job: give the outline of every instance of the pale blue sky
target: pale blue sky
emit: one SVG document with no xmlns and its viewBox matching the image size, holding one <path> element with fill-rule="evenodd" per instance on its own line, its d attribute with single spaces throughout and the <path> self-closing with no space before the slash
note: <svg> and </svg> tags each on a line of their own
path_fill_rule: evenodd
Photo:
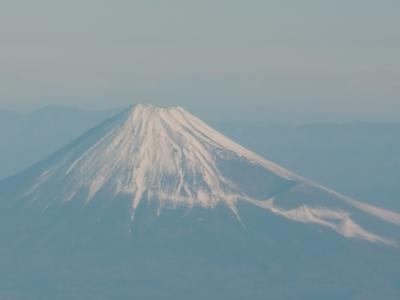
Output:
<svg viewBox="0 0 400 300">
<path fill-rule="evenodd" d="M 400 1 L 396 0 L 329 0 L 224 1 L 185 1 L 71 0 L 67 1 L 47 0 L 26 1 L 14 0 L 0 0 L 0 108 L 31 110 L 47 104 L 75 105 L 93 109 L 125 106 L 139 101 L 165 105 L 182 105 L 193 111 L 207 113 L 208 107 L 216 107 L 214 114 L 237 118 L 248 116 L 259 118 L 288 118 L 301 116 L 307 119 L 363 119 L 400 120 Z"/>
</svg>

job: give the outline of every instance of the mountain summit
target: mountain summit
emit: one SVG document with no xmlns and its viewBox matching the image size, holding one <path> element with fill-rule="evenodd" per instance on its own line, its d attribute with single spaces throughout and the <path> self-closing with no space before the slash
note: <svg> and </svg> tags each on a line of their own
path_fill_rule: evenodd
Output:
<svg viewBox="0 0 400 300">
<path fill-rule="evenodd" d="M 355 238 L 395 245 L 396 241 L 379 230 L 375 232 L 369 225 L 369 219 L 400 226 L 400 214 L 368 205 L 345 196 L 314 183 L 283 168 L 261 157 L 232 141 L 180 107 L 160 107 L 139 104 L 126 110 L 90 131 L 48 159 L 39 163 L 21 175 L 23 184 L 18 186 L 17 197 L 29 206 L 37 207 L 42 211 L 76 202 L 86 206 L 97 199 L 102 199 L 106 206 L 122 197 L 130 199 L 130 215 L 133 222 L 136 212 L 142 201 L 154 203 L 159 216 L 165 208 L 182 208 L 189 210 L 198 207 L 211 209 L 221 205 L 227 207 L 244 226 L 239 208 L 241 202 L 246 202 L 285 218 L 302 223 L 309 223 L 327 227 L 348 238 Z"/>
</svg>

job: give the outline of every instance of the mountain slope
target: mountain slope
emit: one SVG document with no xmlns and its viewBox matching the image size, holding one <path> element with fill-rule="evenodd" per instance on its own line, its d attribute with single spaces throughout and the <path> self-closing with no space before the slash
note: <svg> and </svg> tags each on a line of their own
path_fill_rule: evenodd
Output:
<svg viewBox="0 0 400 300">
<path fill-rule="evenodd" d="M 98 196 L 112 200 L 121 195 L 126 195 L 132 199 L 131 217 L 134 218 L 135 211 L 143 199 L 158 201 L 158 214 L 166 206 L 184 206 L 190 209 L 196 206 L 211 208 L 221 203 L 228 207 L 241 219 L 236 205 L 238 201 L 246 201 L 279 215 L 299 222 L 316 224 L 330 227 L 344 236 L 365 239 L 373 242 L 396 243 L 388 238 L 368 231 L 358 224 L 351 216 L 356 213 L 379 219 L 384 222 L 400 225 L 400 214 L 361 203 L 311 182 L 264 159 L 235 143 L 214 130 L 195 117 L 179 107 L 166 108 L 138 105 L 127 110 L 91 131 L 49 159 L 42 162 L 27 171 L 27 175 L 22 175 L 26 183 L 18 188 L 19 197 L 28 203 L 45 210 L 50 206 L 61 205 L 70 201 L 82 201 L 85 205 Z"/>
<path fill-rule="evenodd" d="M 88 132 L 58 152 L 18 175 L 0 182 L 0 269 L 5 270 L 0 276 L 0 296 L 18 299 L 28 299 L 34 294 L 36 298 L 95 299 L 129 299 L 133 297 L 159 299 L 183 298 L 200 299 L 337 299 L 362 299 L 365 290 L 378 292 L 378 296 L 395 299 L 400 293 L 400 252 L 398 248 L 400 217 L 398 213 L 367 205 L 312 182 L 256 155 L 220 134 L 180 107 L 166 108 L 138 105 L 125 111 Z"/>
</svg>

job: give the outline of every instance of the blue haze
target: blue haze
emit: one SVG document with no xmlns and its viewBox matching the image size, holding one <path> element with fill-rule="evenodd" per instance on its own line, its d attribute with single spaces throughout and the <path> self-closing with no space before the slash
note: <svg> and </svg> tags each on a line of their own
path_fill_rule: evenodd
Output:
<svg viewBox="0 0 400 300">
<path fill-rule="evenodd" d="M 243 119 L 328 120 L 400 120 L 400 58 L 399 54 L 400 39 L 399 2 L 394 0 L 372 1 L 351 0 L 325 1 L 188 1 L 105 1 L 83 0 L 59 1 L 41 0 L 35 1 L 5 0 L 0 3 L 0 107 L 23 111 L 30 111 L 44 105 L 75 105 L 92 109 L 121 107 L 140 102 L 168 105 L 179 104 L 203 116 Z"/>
</svg>

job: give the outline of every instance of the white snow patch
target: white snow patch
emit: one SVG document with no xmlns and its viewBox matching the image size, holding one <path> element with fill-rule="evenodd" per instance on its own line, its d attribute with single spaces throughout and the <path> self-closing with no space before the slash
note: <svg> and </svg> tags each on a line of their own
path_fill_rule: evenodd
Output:
<svg viewBox="0 0 400 300">
<path fill-rule="evenodd" d="M 347 238 L 356 238 L 366 240 L 370 242 L 378 242 L 396 246 L 396 242 L 386 238 L 371 233 L 364 229 L 351 219 L 351 216 L 347 213 L 343 211 L 339 211 L 323 208 L 314 208 L 304 205 L 297 208 L 286 210 L 279 208 L 274 205 L 274 199 L 265 201 L 249 200 L 259 206 L 269 210 L 274 213 L 285 217 L 291 220 L 303 223 L 314 223 L 329 227 L 337 232 Z"/>
</svg>

